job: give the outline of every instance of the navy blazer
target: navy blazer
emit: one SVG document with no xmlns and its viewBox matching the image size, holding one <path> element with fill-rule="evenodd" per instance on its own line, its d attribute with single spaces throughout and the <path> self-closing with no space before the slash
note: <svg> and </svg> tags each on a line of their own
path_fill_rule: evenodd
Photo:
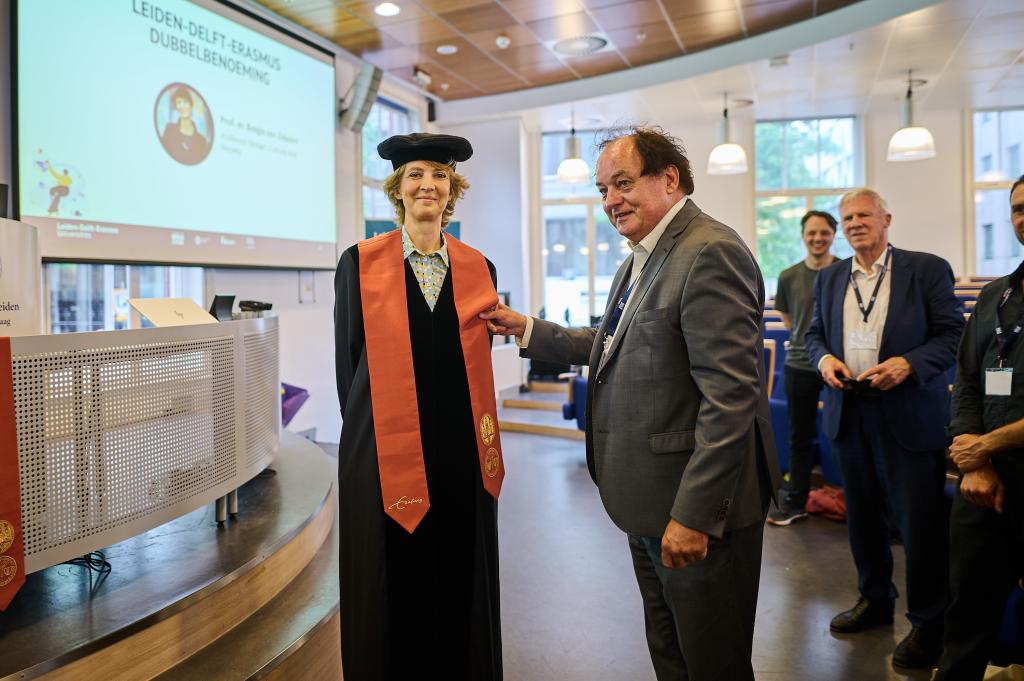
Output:
<svg viewBox="0 0 1024 681">
<path fill-rule="evenodd" d="M 949 377 L 946 372 L 953 366 L 965 323 L 962 304 L 954 294 L 954 278 L 950 265 L 943 259 L 934 255 L 894 248 L 890 270 L 890 300 L 879 349 L 879 363 L 897 355 L 904 357 L 913 368 L 913 373 L 901 384 L 883 394 L 884 413 L 891 432 L 901 446 L 912 451 L 943 449 L 947 444 L 945 429 L 950 413 Z M 813 367 L 827 354 L 844 359 L 843 307 L 852 268 L 852 257 L 821 270 L 815 280 L 813 317 L 804 341 Z M 832 440 L 841 435 L 844 391 L 826 387 L 823 420 L 824 433 Z"/>
</svg>

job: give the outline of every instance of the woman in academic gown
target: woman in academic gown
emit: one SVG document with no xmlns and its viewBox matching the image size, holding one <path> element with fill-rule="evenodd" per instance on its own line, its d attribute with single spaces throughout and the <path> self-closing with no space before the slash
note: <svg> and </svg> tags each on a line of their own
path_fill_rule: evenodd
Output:
<svg viewBox="0 0 1024 681">
<path fill-rule="evenodd" d="M 383 185 L 396 210 L 399 228 L 345 250 L 337 268 L 335 321 L 337 382 L 343 419 L 339 456 L 340 592 L 342 655 L 345 678 L 355 681 L 382 681 L 438 678 L 471 681 L 502 679 L 497 550 L 496 501 L 504 473 L 497 428 L 489 336 L 479 313 L 496 305 L 494 266 L 478 252 L 443 232 L 468 184 L 454 167 L 473 153 L 468 140 L 448 135 L 415 134 L 390 138 L 377 146 L 380 156 L 393 162 L 394 172 Z"/>
</svg>

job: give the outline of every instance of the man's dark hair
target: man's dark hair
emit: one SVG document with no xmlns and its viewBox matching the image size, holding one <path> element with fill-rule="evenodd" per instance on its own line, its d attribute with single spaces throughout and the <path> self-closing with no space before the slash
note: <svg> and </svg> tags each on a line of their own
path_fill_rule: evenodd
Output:
<svg viewBox="0 0 1024 681">
<path fill-rule="evenodd" d="M 803 233 L 807 221 L 813 217 L 818 217 L 824 219 L 834 233 L 837 231 L 837 220 L 829 213 L 825 211 L 811 210 L 804 215 L 801 220 L 801 233 Z"/>
<path fill-rule="evenodd" d="M 1024 175 L 1021 175 L 1014 183 L 1011 187 L 1010 192 L 1011 195 L 1016 188 L 1021 185 L 1024 185 Z"/>
<path fill-rule="evenodd" d="M 641 176 L 661 174 L 668 166 L 675 166 L 679 172 L 680 186 L 688 196 L 694 192 L 694 183 L 692 169 L 682 142 L 658 126 L 627 126 L 608 131 L 597 145 L 598 150 L 602 151 L 613 142 L 624 137 L 634 137 L 636 149 L 642 161 Z"/>
</svg>

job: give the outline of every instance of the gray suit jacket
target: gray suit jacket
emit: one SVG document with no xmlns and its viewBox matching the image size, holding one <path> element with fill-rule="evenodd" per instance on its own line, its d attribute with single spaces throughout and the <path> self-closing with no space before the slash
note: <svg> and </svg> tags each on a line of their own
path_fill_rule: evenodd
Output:
<svg viewBox="0 0 1024 681">
<path fill-rule="evenodd" d="M 762 522 L 780 481 L 770 421 L 762 352 L 763 279 L 752 255 L 735 231 L 703 213 L 690 199 L 666 228 L 638 281 L 606 357 L 602 360 L 604 329 L 568 328 L 536 319 L 525 357 L 591 366 L 587 406 L 587 462 L 611 519 L 627 533 L 661 537 L 670 517 L 688 527 L 719 537 L 728 530 Z M 604 320 L 621 295 L 629 266 L 628 258 L 613 279 Z"/>
</svg>

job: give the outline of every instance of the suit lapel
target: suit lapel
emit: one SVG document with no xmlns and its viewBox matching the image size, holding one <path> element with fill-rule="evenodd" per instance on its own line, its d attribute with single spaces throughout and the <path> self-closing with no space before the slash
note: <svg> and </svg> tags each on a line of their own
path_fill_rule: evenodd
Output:
<svg viewBox="0 0 1024 681">
<path fill-rule="evenodd" d="M 687 200 L 683 207 L 670 223 L 656 245 L 648 260 L 619 322 L 615 336 L 607 353 L 602 353 L 602 359 L 597 370 L 600 372 L 616 353 L 628 331 L 632 321 L 644 298 L 656 279 L 669 254 L 675 246 L 679 237 L 693 218 L 700 214 L 700 210 L 692 200 Z M 609 301 L 612 305 L 619 300 L 617 296 Z M 603 339 L 603 333 L 598 337 Z"/>
<path fill-rule="evenodd" d="M 889 304 L 879 346 L 879 363 L 890 356 L 885 350 L 887 341 L 891 336 L 891 327 L 909 305 L 910 288 L 909 283 L 913 275 L 909 260 L 899 249 L 894 248 L 892 252 L 892 259 L 889 270 L 890 282 Z"/>
<path fill-rule="evenodd" d="M 845 362 L 844 351 L 844 304 L 852 270 L 853 258 L 851 257 L 841 263 L 834 280 L 835 286 L 832 296 L 831 313 L 833 315 L 831 325 L 834 331 L 829 349 L 838 359 Z"/>
</svg>

